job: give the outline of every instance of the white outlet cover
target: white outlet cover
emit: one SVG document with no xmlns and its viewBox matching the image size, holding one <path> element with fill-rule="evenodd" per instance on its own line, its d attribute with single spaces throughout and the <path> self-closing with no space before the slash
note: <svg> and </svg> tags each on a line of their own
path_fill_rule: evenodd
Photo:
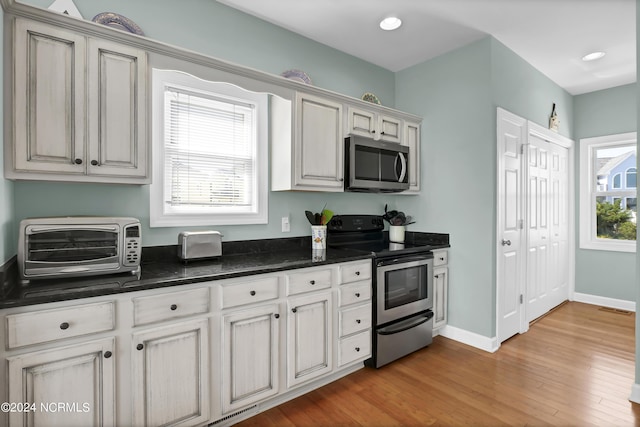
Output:
<svg viewBox="0 0 640 427">
<path fill-rule="evenodd" d="M 49 7 L 48 9 L 56 12 L 77 18 L 83 19 L 83 17 L 72 0 L 55 0 Z"/>
</svg>

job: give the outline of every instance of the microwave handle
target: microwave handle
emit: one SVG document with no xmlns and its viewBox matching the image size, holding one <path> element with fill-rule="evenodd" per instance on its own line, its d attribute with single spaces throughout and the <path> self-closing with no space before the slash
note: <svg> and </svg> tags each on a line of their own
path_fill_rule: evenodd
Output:
<svg viewBox="0 0 640 427">
<path fill-rule="evenodd" d="M 407 168 L 407 164 L 404 153 L 398 153 L 395 160 L 394 165 L 394 171 L 398 182 L 403 182 L 406 174 Z M 400 160 L 401 168 L 400 174 L 397 173 L 398 160 Z"/>
</svg>

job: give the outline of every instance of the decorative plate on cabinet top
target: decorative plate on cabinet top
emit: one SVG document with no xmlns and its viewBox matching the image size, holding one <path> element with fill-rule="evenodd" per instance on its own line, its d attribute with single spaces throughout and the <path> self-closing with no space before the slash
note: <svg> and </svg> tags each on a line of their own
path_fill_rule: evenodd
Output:
<svg viewBox="0 0 640 427">
<path fill-rule="evenodd" d="M 367 92 L 362 95 L 361 99 L 367 102 L 373 103 L 379 105 L 381 105 L 381 103 L 377 96 L 375 94 L 368 92 Z"/>
<path fill-rule="evenodd" d="M 92 21 L 101 24 L 142 36 L 144 36 L 142 29 L 134 22 L 127 18 L 121 15 L 115 13 L 109 12 L 102 12 L 93 17 Z"/>
<path fill-rule="evenodd" d="M 304 71 L 293 69 L 285 71 L 280 75 L 288 79 L 311 85 L 312 83 L 311 79 L 310 78 Z"/>
</svg>

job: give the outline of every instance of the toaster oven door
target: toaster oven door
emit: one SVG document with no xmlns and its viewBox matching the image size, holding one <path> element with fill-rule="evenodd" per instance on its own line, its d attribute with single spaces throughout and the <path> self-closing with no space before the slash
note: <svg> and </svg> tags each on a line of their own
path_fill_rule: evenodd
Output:
<svg viewBox="0 0 640 427">
<path fill-rule="evenodd" d="M 24 256 L 24 271 L 26 276 L 54 275 L 75 272 L 100 270 L 105 271 L 119 268 L 120 228 L 116 225 L 99 226 L 62 227 L 28 226 L 25 231 Z"/>
</svg>

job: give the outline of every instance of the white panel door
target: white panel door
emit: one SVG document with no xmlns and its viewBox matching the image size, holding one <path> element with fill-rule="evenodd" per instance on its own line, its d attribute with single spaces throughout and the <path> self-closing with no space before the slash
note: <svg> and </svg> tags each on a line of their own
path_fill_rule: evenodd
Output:
<svg viewBox="0 0 640 427">
<path fill-rule="evenodd" d="M 569 238 L 569 168 L 568 149 L 552 144 L 550 151 L 550 212 L 549 216 L 550 224 L 550 234 L 549 297 L 551 308 L 556 306 L 568 299 L 569 291 L 569 255 L 570 251 Z"/>
<path fill-rule="evenodd" d="M 551 144 L 534 135 L 530 135 L 528 150 L 528 216 L 527 227 L 528 237 L 527 241 L 526 296 L 527 305 L 526 312 L 527 321 L 533 320 L 550 310 L 549 295 L 549 246 L 550 242 L 549 235 L 549 179 L 549 148 Z"/>
<path fill-rule="evenodd" d="M 498 167 L 497 172 L 498 187 L 497 250 L 497 340 L 501 342 L 518 333 L 524 331 L 522 303 L 521 303 L 523 279 L 522 218 L 522 177 L 521 150 L 526 137 L 527 121 L 503 110 L 498 108 L 497 133 Z"/>
</svg>

